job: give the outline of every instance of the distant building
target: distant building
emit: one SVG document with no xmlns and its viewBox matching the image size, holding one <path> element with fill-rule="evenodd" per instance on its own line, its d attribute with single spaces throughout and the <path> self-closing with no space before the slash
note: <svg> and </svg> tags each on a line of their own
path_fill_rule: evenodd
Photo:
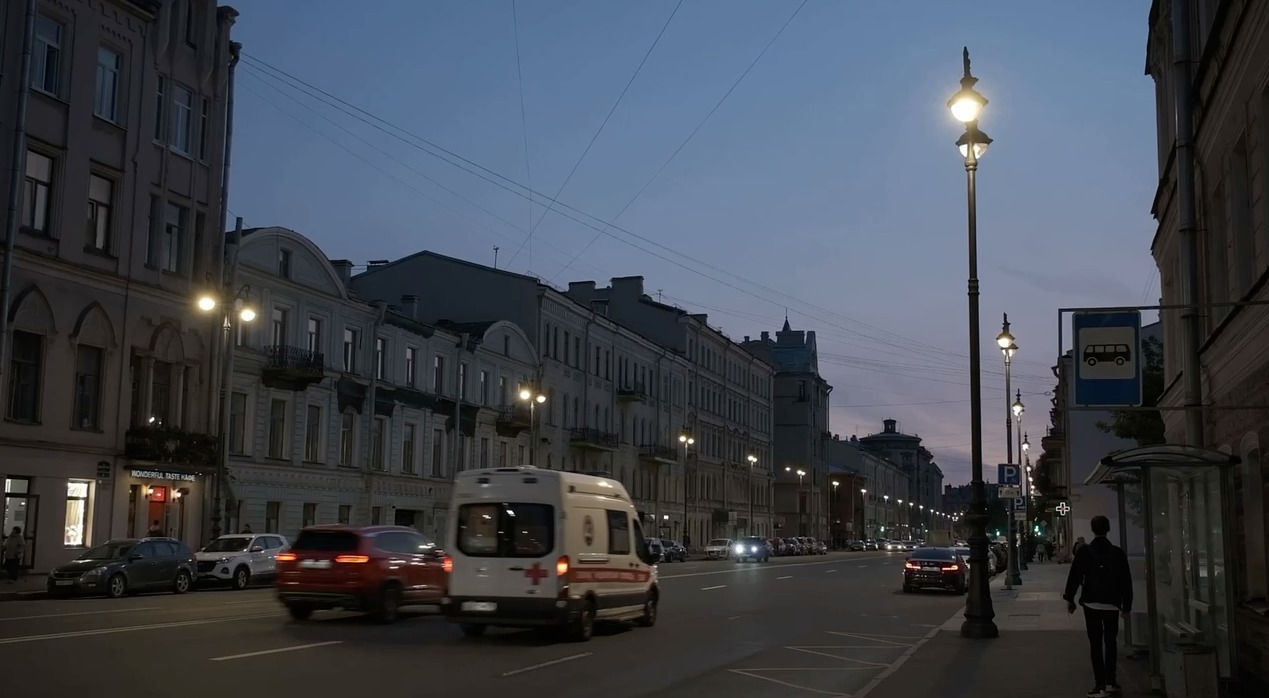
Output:
<svg viewBox="0 0 1269 698">
<path fill-rule="evenodd" d="M 829 538 L 829 500 L 831 489 L 824 442 L 830 438 L 828 397 L 832 388 L 819 373 L 815 331 L 793 330 L 787 319 L 773 341 L 765 330 L 757 341 L 746 339 L 742 346 L 749 352 L 774 368 L 774 415 L 775 501 L 776 515 L 782 524 L 779 531 L 782 535 L 812 536 L 823 539 Z"/>
<path fill-rule="evenodd" d="M 42 0 L 37 3 L 25 121 L 25 144 L 16 163 L 10 143 L 17 120 L 25 26 L 22 2 L 5 2 L 0 13 L 0 123 L 5 137 L 0 152 L 0 191 L 9 193 L 12 173 L 22 173 L 16 224 L 10 292 L 0 299 L 0 312 L 11 321 L 0 334 L 0 382 L 5 400 L 0 429 L 0 476 L 5 489 L 4 531 L 20 526 L 28 539 L 26 567 L 43 572 L 114 536 L 144 535 L 152 526 L 197 546 L 204 539 L 211 469 L 215 456 L 216 379 L 211 360 L 219 334 L 217 320 L 195 310 L 195 296 L 218 282 L 229 76 L 238 52 L 229 35 L 238 12 L 209 0 Z"/>
<path fill-rule="evenodd" d="M 855 436 L 844 440 L 835 435 L 825 443 L 825 457 L 830 467 L 830 477 L 837 473 L 846 472 L 856 475 L 856 482 L 849 493 L 838 493 L 833 499 L 840 508 L 844 502 L 859 502 L 854 516 L 846 520 L 851 524 L 846 530 L 847 537 L 880 538 L 892 535 L 896 524 L 897 499 L 909 490 L 908 477 L 898 465 L 864 447 Z"/>
<path fill-rule="evenodd" d="M 907 491 L 896 492 L 891 504 L 894 508 L 895 521 L 904 535 L 912 535 L 931 524 L 930 512 L 941 509 L 943 489 L 943 475 L 930 452 L 922 446 L 920 436 L 900 433 L 896 419 L 885 419 L 883 423 L 883 431 L 859 438 L 861 445 L 898 465 L 907 478 Z"/>
</svg>

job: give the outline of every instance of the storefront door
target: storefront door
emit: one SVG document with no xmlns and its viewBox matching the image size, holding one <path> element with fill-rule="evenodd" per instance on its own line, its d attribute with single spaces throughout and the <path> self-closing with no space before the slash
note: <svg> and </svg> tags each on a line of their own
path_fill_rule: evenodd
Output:
<svg viewBox="0 0 1269 698">
<path fill-rule="evenodd" d="M 20 493 L 5 493 L 3 524 L 3 535 L 8 536 L 15 526 L 21 529 L 21 533 L 26 542 L 25 547 L 25 559 L 23 565 L 25 569 L 30 569 L 34 566 L 35 556 L 36 525 L 38 520 L 38 513 L 39 495 Z"/>
</svg>

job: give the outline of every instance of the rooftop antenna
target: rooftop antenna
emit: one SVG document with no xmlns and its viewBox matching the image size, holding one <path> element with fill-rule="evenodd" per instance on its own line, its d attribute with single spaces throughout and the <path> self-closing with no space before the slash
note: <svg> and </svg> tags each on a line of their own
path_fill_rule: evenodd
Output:
<svg viewBox="0 0 1269 698">
<path fill-rule="evenodd" d="M 492 247 L 494 255 L 493 262 L 493 267 L 496 271 L 498 260 L 498 255 L 500 247 L 496 245 Z"/>
<path fill-rule="evenodd" d="M 658 303 L 662 303 L 662 289 L 658 289 L 657 292 L 657 297 Z"/>
</svg>

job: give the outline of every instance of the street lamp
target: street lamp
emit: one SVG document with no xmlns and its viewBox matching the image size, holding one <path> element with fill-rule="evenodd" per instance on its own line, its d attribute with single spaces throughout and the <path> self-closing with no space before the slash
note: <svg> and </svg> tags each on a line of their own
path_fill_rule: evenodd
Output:
<svg viewBox="0 0 1269 698">
<path fill-rule="evenodd" d="M 799 480 L 797 491 L 798 535 L 807 535 L 803 525 L 803 521 L 802 490 L 803 478 L 807 473 L 800 468 L 793 472 L 792 466 L 786 466 L 784 471 L 796 474 Z"/>
<path fill-rule="evenodd" d="M 520 400 L 528 403 L 530 410 L 530 430 L 532 442 L 530 450 L 530 465 L 536 465 L 537 462 L 536 453 L 539 441 L 535 416 L 535 406 L 546 402 L 547 398 L 545 394 L 535 388 L 523 387 L 518 394 Z"/>
<path fill-rule="evenodd" d="M 947 103 L 954 118 L 965 125 L 965 132 L 956 142 L 964 158 L 967 179 L 968 219 L 968 324 L 970 384 L 972 499 L 970 549 L 970 585 L 961 632 L 962 636 L 972 638 L 993 638 L 999 635 L 994 619 L 987 575 L 988 542 L 986 528 L 988 517 L 983 478 L 982 447 L 979 303 L 979 285 L 977 264 L 976 173 L 979 160 L 985 153 L 992 140 L 978 128 L 978 120 L 988 100 L 973 88 L 977 81 L 971 74 L 968 49 L 964 47 L 962 87 Z"/>
<path fill-rule="evenodd" d="M 860 488 L 861 500 L 861 506 L 860 531 L 862 535 L 862 539 L 866 539 L 870 537 L 867 528 L 867 488 Z"/>
<path fill-rule="evenodd" d="M 227 487 L 227 471 L 229 447 L 229 429 L 234 348 L 234 332 L 237 322 L 251 323 L 256 317 L 256 310 L 248 304 L 250 286 L 244 285 L 226 302 L 213 293 L 205 293 L 196 298 L 196 306 L 203 314 L 210 314 L 220 309 L 222 332 L 219 370 L 217 378 L 221 412 L 217 430 L 218 449 L 215 479 L 213 485 L 211 520 L 213 540 L 222 534 L 222 499 Z M 234 287 L 231 280 L 229 288 Z"/>
<path fill-rule="evenodd" d="M 748 480 L 749 500 L 749 507 L 748 528 L 751 536 L 756 534 L 754 523 L 754 500 L 753 477 L 753 470 L 758 460 L 757 456 L 750 454 L 746 456 L 749 464 L 749 476 Z"/>
<path fill-rule="evenodd" d="M 1002 330 L 995 338 L 1004 358 L 1005 374 L 1006 422 L 1006 435 L 1007 463 L 1013 464 L 1013 422 L 1009 397 L 1012 391 L 1011 380 L 1011 368 L 1012 360 L 1018 349 L 1010 330 L 1010 324 L 1006 312 L 1003 316 Z M 1017 554 L 1018 550 L 1016 524 L 1014 520 L 1014 500 L 1010 499 L 1008 528 L 1010 538 L 1008 562 L 1005 579 L 1005 588 L 1009 589 L 1021 584 Z"/>
<path fill-rule="evenodd" d="M 1020 554 L 1025 548 L 1023 539 L 1027 534 L 1027 525 L 1029 518 L 1030 497 L 1025 489 L 1030 487 L 1030 477 L 1023 473 L 1022 478 L 1023 509 L 1024 519 L 1018 527 L 1018 537 L 1017 546 Z M 1011 406 L 1011 410 L 1017 422 L 1017 434 L 1020 442 L 1023 436 L 1022 425 L 1022 417 L 1026 409 L 1021 399 L 1021 393 L 1018 389 L 1015 400 Z M 1028 569 L 1026 556 L 1019 554 L 1019 569 L 1024 570 Z M 1021 461 L 1024 453 L 1023 446 L 1019 443 L 1019 455 Z"/>
<path fill-rule="evenodd" d="M 830 518 L 840 523 L 841 507 L 837 500 L 837 489 L 841 483 L 834 479 L 831 483 L 833 496 L 830 507 Z M 834 526 L 830 533 L 830 537 L 832 540 L 835 548 L 837 547 L 838 535 Z M 837 518 L 833 519 L 833 505 L 837 505 Z"/>
<path fill-rule="evenodd" d="M 684 537 L 690 543 L 690 536 L 688 536 L 688 504 L 689 498 L 688 483 L 689 481 L 687 469 L 688 457 L 688 450 L 695 442 L 694 438 L 685 426 L 680 432 L 678 439 L 682 447 L 683 455 L 683 490 L 684 494 L 683 513 L 683 529 Z"/>
</svg>

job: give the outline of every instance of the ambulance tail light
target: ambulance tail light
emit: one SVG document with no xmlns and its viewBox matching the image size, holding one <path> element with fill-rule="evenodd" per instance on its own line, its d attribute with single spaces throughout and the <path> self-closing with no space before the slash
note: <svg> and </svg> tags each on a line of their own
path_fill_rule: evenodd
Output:
<svg viewBox="0 0 1269 698">
<path fill-rule="evenodd" d="M 557 598 L 562 599 L 567 598 L 570 586 L 570 561 L 568 556 L 560 556 L 556 562 L 556 568 L 558 589 Z"/>
<path fill-rule="evenodd" d="M 569 575 L 570 567 L 570 562 L 569 557 L 565 555 L 558 558 L 556 564 L 556 573 L 558 577 L 565 578 Z"/>
<path fill-rule="evenodd" d="M 454 562 L 452 557 L 446 556 L 443 561 L 443 571 L 447 574 L 452 573 L 454 568 Z"/>
</svg>

